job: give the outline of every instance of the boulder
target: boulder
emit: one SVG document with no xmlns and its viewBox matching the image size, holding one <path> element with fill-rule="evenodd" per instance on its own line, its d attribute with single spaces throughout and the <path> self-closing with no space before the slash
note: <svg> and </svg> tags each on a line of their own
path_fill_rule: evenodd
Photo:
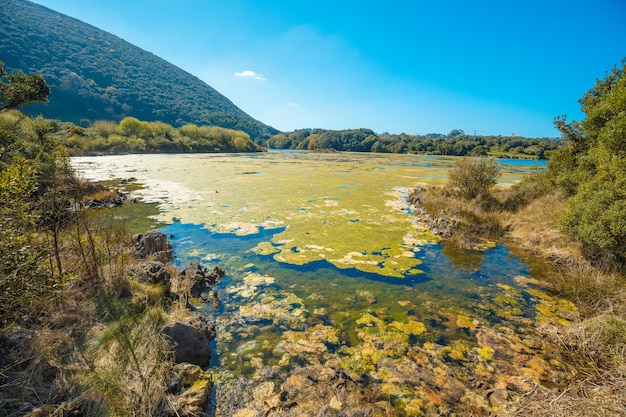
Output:
<svg viewBox="0 0 626 417">
<path fill-rule="evenodd" d="M 156 284 L 162 284 L 166 287 L 169 287 L 171 276 L 163 263 L 156 261 L 147 261 L 129 268 L 129 271 L 136 277 L 139 282 L 146 282 Z"/>
<path fill-rule="evenodd" d="M 137 259 L 146 259 L 150 257 L 163 263 L 169 263 L 172 259 L 172 246 L 170 242 L 168 242 L 167 237 L 164 233 L 156 231 L 152 231 L 147 233 L 134 236 L 135 243 L 133 257 Z"/>
<path fill-rule="evenodd" d="M 201 265 L 197 263 L 192 263 L 192 264 L 179 273 L 179 279 L 184 282 L 186 282 L 190 290 L 190 294 L 194 297 L 199 297 L 201 293 L 208 291 L 208 284 L 206 281 L 206 268 L 203 269 Z"/>
<path fill-rule="evenodd" d="M 174 346 L 174 358 L 176 363 L 186 362 L 197 365 L 203 368 L 208 367 L 211 358 L 210 341 L 215 338 L 215 327 L 203 316 L 199 313 L 193 312 L 179 321 L 168 324 L 162 329 L 162 333 L 170 338 Z"/>
<path fill-rule="evenodd" d="M 206 268 L 202 268 L 201 264 L 193 263 L 191 265 L 182 271 L 179 275 L 179 279 L 182 281 L 188 281 L 191 295 L 194 297 L 200 297 L 202 293 L 209 291 L 211 286 L 218 284 L 225 274 L 224 270 L 216 266 L 213 270 L 210 271 Z"/>
</svg>

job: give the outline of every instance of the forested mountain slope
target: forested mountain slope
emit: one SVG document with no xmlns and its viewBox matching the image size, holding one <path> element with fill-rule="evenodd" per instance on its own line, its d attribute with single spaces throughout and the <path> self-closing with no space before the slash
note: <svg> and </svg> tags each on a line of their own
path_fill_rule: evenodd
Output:
<svg viewBox="0 0 626 417">
<path fill-rule="evenodd" d="M 278 131 L 254 119 L 236 106 L 228 99 L 199 79 L 172 64 L 113 35 L 78 20 L 25 0 L 1 0 L 0 5 L 0 60 L 5 62 L 6 69 L 22 70 L 28 73 L 41 73 L 52 90 L 48 102 L 24 107 L 27 113 L 84 124 L 100 119 L 118 121 L 127 115 L 148 121 L 157 120 L 177 126 L 193 123 L 200 125 L 213 125 L 245 131 L 254 139 L 267 138 Z"/>
</svg>

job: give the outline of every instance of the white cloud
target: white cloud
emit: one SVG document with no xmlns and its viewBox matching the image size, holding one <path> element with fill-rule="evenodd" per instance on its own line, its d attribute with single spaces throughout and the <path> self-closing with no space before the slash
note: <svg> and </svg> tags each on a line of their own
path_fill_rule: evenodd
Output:
<svg viewBox="0 0 626 417">
<path fill-rule="evenodd" d="M 244 78 L 253 78 L 260 81 L 264 81 L 266 80 L 264 76 L 253 71 L 249 70 L 245 70 L 241 72 L 235 72 L 234 75 L 235 77 Z"/>
</svg>

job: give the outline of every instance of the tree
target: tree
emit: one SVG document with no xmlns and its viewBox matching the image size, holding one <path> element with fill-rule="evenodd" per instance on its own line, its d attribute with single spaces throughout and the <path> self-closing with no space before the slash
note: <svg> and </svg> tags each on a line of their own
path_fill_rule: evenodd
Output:
<svg viewBox="0 0 626 417">
<path fill-rule="evenodd" d="M 50 92 L 50 88 L 45 82 L 42 76 L 38 74 L 26 74 L 20 70 L 16 72 L 11 71 L 7 72 L 4 68 L 4 63 L 0 60 L 0 111 L 8 109 L 14 109 L 27 104 L 38 102 L 46 102 Z M 6 78 L 6 82 L 2 80 Z"/>
<path fill-rule="evenodd" d="M 596 85 L 579 100 L 586 117 L 582 122 L 566 123 L 564 116 L 556 119 L 555 124 L 568 141 L 568 146 L 559 151 L 550 162 L 549 169 L 559 185 L 563 186 L 572 196 L 568 204 L 568 211 L 561 220 L 561 226 L 563 231 L 577 238 L 591 248 L 614 257 L 623 264 L 626 260 L 626 59 L 621 69 L 614 68 L 603 80 L 597 80 Z"/>
</svg>

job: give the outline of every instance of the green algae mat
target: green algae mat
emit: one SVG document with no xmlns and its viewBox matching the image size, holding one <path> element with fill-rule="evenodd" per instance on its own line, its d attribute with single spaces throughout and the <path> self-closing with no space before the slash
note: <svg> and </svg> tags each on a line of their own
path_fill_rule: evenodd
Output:
<svg viewBox="0 0 626 417">
<path fill-rule="evenodd" d="M 538 385 L 555 386 L 566 383 L 571 372 L 554 348 L 537 332 L 569 324 L 578 315 L 573 305 L 541 290 L 537 284 L 547 270 L 544 265 L 527 265 L 501 245 L 482 253 L 456 250 L 439 244 L 416 223 L 406 200 L 408 189 L 420 184 L 442 184 L 455 158 L 404 155 L 292 153 L 274 152 L 251 155 L 154 155 L 76 158 L 72 162 L 83 176 L 96 180 L 133 179 L 143 187 L 135 187 L 133 195 L 153 204 L 147 213 L 167 225 L 161 229 L 172 237 L 178 265 L 197 261 L 208 267 L 220 264 L 228 273 L 218 290 L 222 305 L 217 311 L 201 304 L 197 307 L 213 318 L 219 328 L 215 350 L 216 415 L 252 416 L 261 415 L 493 415 Z M 501 165 L 500 185 L 506 186 L 537 168 L 514 162 Z"/>
<path fill-rule="evenodd" d="M 434 241 L 433 237 L 418 226 L 416 221 L 409 213 L 407 194 L 409 189 L 421 183 L 440 184 L 445 181 L 446 172 L 455 159 L 448 157 L 340 153 L 335 154 L 272 152 L 248 155 L 137 155 L 74 159 L 75 166 L 82 174 L 91 179 L 135 178 L 146 187 L 135 193 L 146 201 L 159 203 L 161 211 L 156 220 L 170 222 L 175 219 L 181 222 L 202 225 L 213 232 L 241 235 L 257 234 L 262 229 L 283 228 L 282 232 L 253 248 L 258 253 L 272 255 L 277 261 L 300 266 L 318 260 L 325 260 L 339 268 L 354 268 L 361 271 L 399 278 L 421 272 L 419 258 L 414 255 L 423 244 Z M 502 169 L 502 182 L 519 180 L 519 168 L 514 166 L 508 170 Z"/>
</svg>

